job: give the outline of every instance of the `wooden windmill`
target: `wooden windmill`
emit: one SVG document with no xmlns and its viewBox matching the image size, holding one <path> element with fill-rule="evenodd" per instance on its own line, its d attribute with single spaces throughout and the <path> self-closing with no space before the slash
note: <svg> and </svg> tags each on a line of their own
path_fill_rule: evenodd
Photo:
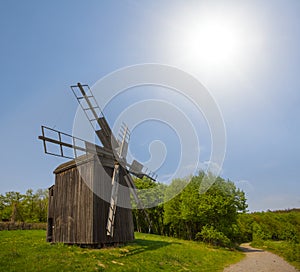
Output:
<svg viewBox="0 0 300 272">
<path fill-rule="evenodd" d="M 138 197 L 131 174 L 140 178 L 147 177 L 155 181 L 157 175 L 150 171 L 144 170 L 144 166 L 134 159 L 130 165 L 126 160 L 130 132 L 127 126 L 123 124 L 118 139 L 114 135 L 89 87 L 79 83 L 71 88 L 76 98 L 95 132 L 96 137 L 100 140 L 103 146 L 97 145 L 57 130 L 42 126 L 42 135 L 38 137 L 43 143 L 45 153 L 71 159 L 54 170 L 56 184 L 49 188 L 48 228 L 47 235 L 47 242 L 61 242 L 71 244 L 91 245 L 101 247 L 110 244 L 120 244 L 134 239 L 132 212 L 130 208 L 130 192 L 133 196 L 138 207 L 143 210 L 147 221 L 151 225 L 148 215 Z M 110 195 L 110 201 L 105 201 L 100 195 Z M 57 147 L 54 151 L 52 147 Z M 70 154 L 69 150 L 74 151 Z"/>
</svg>

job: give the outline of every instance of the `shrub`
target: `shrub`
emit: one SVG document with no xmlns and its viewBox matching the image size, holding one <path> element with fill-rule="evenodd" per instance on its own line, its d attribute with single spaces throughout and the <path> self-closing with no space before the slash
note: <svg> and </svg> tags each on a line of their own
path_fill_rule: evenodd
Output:
<svg viewBox="0 0 300 272">
<path fill-rule="evenodd" d="M 212 226 L 207 226 L 207 225 L 202 228 L 201 232 L 198 232 L 196 235 L 196 240 L 200 240 L 206 243 L 208 243 L 212 245 L 216 245 L 220 246 L 231 247 L 231 242 L 223 233 L 218 231 Z"/>
<path fill-rule="evenodd" d="M 3 230 L 40 230 L 46 230 L 47 228 L 47 223 L 33 223 L 15 222 L 0 222 L 0 231 Z"/>
</svg>

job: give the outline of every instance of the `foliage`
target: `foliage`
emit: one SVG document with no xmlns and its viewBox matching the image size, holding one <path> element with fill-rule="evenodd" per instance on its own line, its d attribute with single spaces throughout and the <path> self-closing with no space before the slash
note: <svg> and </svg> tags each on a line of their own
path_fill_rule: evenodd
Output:
<svg viewBox="0 0 300 272">
<path fill-rule="evenodd" d="M 169 226 L 169 235 L 186 239 L 194 239 L 204 237 L 201 233 L 202 229 L 204 234 L 207 229 L 211 229 L 216 236 L 221 234 L 225 242 L 226 238 L 232 242 L 236 242 L 238 236 L 237 229 L 237 218 L 239 212 L 245 212 L 247 207 L 244 193 L 236 188 L 234 184 L 219 177 L 216 178 L 200 172 L 198 176 L 192 177 L 191 181 L 186 186 L 177 196 L 170 200 L 164 205 L 165 213 L 164 222 Z M 204 179 L 216 179 L 214 183 L 210 181 L 212 185 L 205 193 L 200 194 L 199 189 Z M 179 183 L 185 181 L 176 180 L 171 183 L 166 190 L 166 195 L 170 191 L 172 192 Z"/>
<path fill-rule="evenodd" d="M 243 214 L 239 215 L 238 222 L 239 232 L 241 237 L 241 241 L 246 242 L 252 241 L 252 245 L 255 246 L 272 251 L 277 254 L 280 255 L 293 265 L 300 269 L 300 258 L 299 260 L 300 252 L 300 209 L 293 209 L 295 210 L 277 211 L 273 212 L 269 211 L 265 212 L 258 212 L 247 214 Z"/>
<path fill-rule="evenodd" d="M 204 227 L 211 226 L 214 230 L 216 244 L 227 246 L 231 243 L 237 241 L 238 234 L 237 231 L 237 218 L 238 212 L 244 211 L 247 207 L 245 197 L 243 192 L 236 188 L 232 182 L 226 181 L 220 177 L 216 178 L 201 171 L 197 176 L 191 178 L 188 183 L 188 179 L 176 179 L 168 186 L 154 182 L 148 179 L 140 180 L 135 178 L 135 185 L 139 190 L 138 194 L 142 202 L 151 203 L 158 201 L 166 200 L 165 204 L 147 209 L 152 226 L 152 232 L 156 234 L 166 235 L 180 238 L 192 240 L 197 238 L 203 241 L 208 241 L 200 233 Z M 134 217 L 135 229 L 141 232 L 148 232 L 148 224 L 142 211 L 135 209 L 133 212 Z M 204 180 L 212 185 L 205 194 L 200 194 L 199 190 Z"/>
<path fill-rule="evenodd" d="M 138 190 L 137 194 L 144 205 L 153 206 L 155 207 L 145 209 L 148 215 L 150 220 L 150 227 L 144 212 L 140 209 L 136 209 L 137 207 L 136 202 L 132 201 L 133 210 L 134 226 L 136 231 L 147 233 L 149 230 L 153 233 L 158 234 L 164 234 L 164 208 L 162 204 L 156 206 L 156 203 L 162 202 L 164 197 L 164 193 L 166 186 L 160 183 L 156 183 L 148 178 L 140 179 L 134 179 L 135 185 Z"/>
<path fill-rule="evenodd" d="M 223 233 L 218 231 L 212 226 L 204 226 L 201 231 L 196 234 L 196 240 L 201 240 L 212 245 L 216 245 L 220 246 L 229 247 L 231 246 L 231 242 L 230 241 Z"/>
<path fill-rule="evenodd" d="M 0 231 L 7 230 L 46 230 L 47 228 L 47 223 L 43 222 L 34 223 L 20 222 L 0 222 Z"/>
<path fill-rule="evenodd" d="M 35 222 L 46 222 L 47 218 L 48 196 L 47 190 L 38 189 L 35 193 L 32 189 L 28 189 L 24 195 L 19 192 L 8 192 L 3 195 L 0 195 L 0 221 L 6 221 Z"/>
<path fill-rule="evenodd" d="M 273 212 L 270 211 L 266 212 L 257 212 L 249 214 L 245 214 L 239 215 L 238 222 L 239 232 L 243 242 L 272 240 L 277 241 L 281 240 L 296 243 L 300 243 L 300 211 L 296 210 L 289 210 L 291 211 Z"/>
<path fill-rule="evenodd" d="M 154 235 L 136 233 L 136 240 L 122 247 L 102 249 L 90 249 L 60 244 L 50 244 L 45 241 L 46 231 L 34 230 L 21 231 L 4 231 L 0 232 L 0 263 L 1 271 L 5 271 L 9 272 L 16 271 L 102 271 L 167 271 L 223 271 L 224 267 L 232 263 L 237 262 L 243 258 L 243 254 L 239 252 L 208 246 L 201 243 Z"/>
</svg>

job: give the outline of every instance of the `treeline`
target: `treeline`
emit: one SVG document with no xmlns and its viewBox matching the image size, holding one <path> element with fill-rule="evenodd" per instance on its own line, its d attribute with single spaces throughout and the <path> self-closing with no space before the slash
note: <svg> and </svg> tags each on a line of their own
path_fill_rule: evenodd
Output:
<svg viewBox="0 0 300 272">
<path fill-rule="evenodd" d="M 238 218 L 240 213 L 245 213 L 247 208 L 246 200 L 244 192 L 238 189 L 231 181 L 213 177 L 200 171 L 199 175 L 192 177 L 190 181 L 183 179 L 176 179 L 168 186 L 155 183 L 149 180 L 140 181 L 136 180 L 136 188 L 143 189 L 151 188 L 152 190 L 141 191 L 139 195 L 141 199 L 148 202 L 157 198 L 164 199 L 165 203 L 151 209 L 147 209 L 150 219 L 152 232 L 158 234 L 172 236 L 185 239 L 198 240 L 222 246 L 232 246 L 241 240 L 238 223 Z M 148 232 L 149 225 L 145 218 L 141 210 L 134 210 L 134 220 L 136 231 Z M 205 184 L 212 184 L 205 193 L 199 193 L 200 188 L 205 187 Z"/>
<path fill-rule="evenodd" d="M 139 195 L 142 200 L 150 202 L 155 199 L 165 200 L 164 204 L 158 206 L 147 210 L 150 218 L 152 232 L 156 234 L 165 235 L 186 239 L 203 241 L 212 244 L 230 247 L 236 244 L 253 241 L 257 244 L 261 241 L 273 240 L 274 241 L 285 241 L 296 244 L 300 244 L 300 210 L 298 209 L 279 211 L 274 211 L 247 213 L 247 205 L 244 192 L 235 187 L 233 182 L 218 177 L 211 187 L 204 193 L 200 195 L 199 190 L 205 182 L 211 183 L 214 178 L 201 172 L 197 176 L 193 177 L 189 183 L 183 179 L 176 179 L 168 186 L 155 183 L 149 180 L 135 180 L 137 188 L 142 189 L 152 188 L 152 191 L 147 190 L 141 191 Z M 133 210 L 135 227 L 137 231 L 148 232 L 149 226 L 142 211 Z M 168 196 L 180 191 L 182 188 L 181 192 L 171 199 Z"/>
<path fill-rule="evenodd" d="M 300 268 L 300 209 L 293 209 L 295 210 L 258 212 L 249 214 L 241 214 L 238 218 L 238 224 L 242 241 L 247 242 L 251 241 L 253 246 L 267 249 L 283 257 L 297 267 Z"/>
<path fill-rule="evenodd" d="M 32 223 L 37 222 L 47 222 L 48 197 L 48 190 L 38 189 L 35 193 L 32 189 L 28 189 L 24 195 L 19 192 L 8 192 L 4 194 L 0 194 L 0 221 L 19 222 L 28 222 Z"/>
<path fill-rule="evenodd" d="M 245 242 L 252 241 L 258 242 L 263 241 L 269 240 L 278 241 L 286 241 L 294 243 L 300 243 L 300 209 L 292 209 L 294 210 L 277 211 L 257 212 L 249 214 L 243 214 L 239 215 L 238 220 L 238 224 L 240 232 L 241 240 Z"/>
</svg>

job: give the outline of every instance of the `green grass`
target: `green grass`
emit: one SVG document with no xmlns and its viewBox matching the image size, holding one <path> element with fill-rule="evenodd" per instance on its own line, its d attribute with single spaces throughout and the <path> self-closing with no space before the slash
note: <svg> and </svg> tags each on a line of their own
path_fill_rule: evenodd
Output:
<svg viewBox="0 0 300 272">
<path fill-rule="evenodd" d="M 243 254 L 239 252 L 220 248 L 211 247 L 201 243 L 153 235 L 136 233 L 136 240 L 122 247 L 102 249 L 86 249 L 75 246 L 69 246 L 62 244 L 56 244 L 52 245 L 45 242 L 45 231 L 41 230 L 17 230 L 13 231 L 0 231 L 0 271 L 12 271 L 149 271 L 153 272 L 158 271 L 222 271 L 224 267 L 232 263 L 237 262 L 243 258 Z"/>
<path fill-rule="evenodd" d="M 252 246 L 262 248 L 262 249 L 270 251 L 282 257 L 292 265 L 298 269 L 300 270 L 300 244 L 293 243 L 285 241 L 271 241 L 267 240 L 269 241 L 264 241 L 252 242 L 251 244 Z"/>
</svg>

